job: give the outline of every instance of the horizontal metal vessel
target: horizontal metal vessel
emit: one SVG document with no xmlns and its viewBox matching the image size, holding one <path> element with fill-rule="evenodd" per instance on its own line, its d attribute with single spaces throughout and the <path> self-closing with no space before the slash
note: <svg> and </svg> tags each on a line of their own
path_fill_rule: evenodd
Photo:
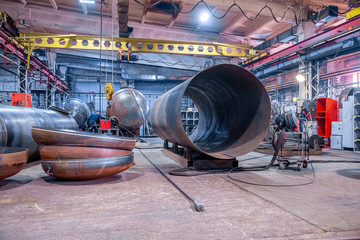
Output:
<svg viewBox="0 0 360 240">
<path fill-rule="evenodd" d="M 0 147 L 20 147 L 29 149 L 29 158 L 38 158 L 38 145 L 33 139 L 31 133 L 31 127 L 35 126 L 47 128 L 68 129 L 77 130 L 78 126 L 73 117 L 51 110 L 47 110 L 34 108 L 0 105 Z"/>
<path fill-rule="evenodd" d="M 0 150 L 0 180 L 2 180 L 6 178 L 16 174 L 22 170 L 25 166 L 28 160 L 29 153 L 28 149 L 24 148 L 15 148 L 1 147 Z"/>
<path fill-rule="evenodd" d="M 126 170 L 132 166 L 134 159 L 134 155 L 132 151 L 109 149 L 86 147 L 60 146 L 40 146 L 40 152 L 42 160 L 41 162 L 43 170 L 50 176 L 72 180 L 87 180 L 111 176 Z"/>
<path fill-rule="evenodd" d="M 68 145 L 73 146 L 94 147 L 101 148 L 108 148 L 130 150 L 134 148 L 136 143 L 136 139 L 128 137 L 119 137 L 101 134 L 80 131 L 66 130 L 52 129 L 48 129 L 37 127 L 32 127 L 31 131 L 33 139 L 39 144 L 46 145 L 60 145 L 64 146 Z"/>
<path fill-rule="evenodd" d="M 173 143 L 188 147 L 208 155 L 221 159 L 230 159 L 247 153 L 253 150 L 262 140 L 268 128 L 270 116 L 270 101 L 266 90 L 262 84 L 256 77 L 246 70 L 235 65 L 225 64 L 214 66 L 204 70 L 161 96 L 154 104 L 150 112 L 150 122 L 153 129 L 157 135 L 163 139 Z M 193 100 L 197 107 L 199 112 L 199 122 L 194 132 L 188 137 L 181 122 L 181 104 L 183 96 L 187 96 Z"/>
</svg>

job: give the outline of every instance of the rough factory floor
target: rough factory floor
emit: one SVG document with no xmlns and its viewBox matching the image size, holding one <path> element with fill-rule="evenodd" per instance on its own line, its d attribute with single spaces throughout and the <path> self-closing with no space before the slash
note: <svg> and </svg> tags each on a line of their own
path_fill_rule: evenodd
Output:
<svg viewBox="0 0 360 240">
<path fill-rule="evenodd" d="M 0 239 L 161 239 L 356 239 L 360 239 L 360 163 L 313 163 L 316 176 L 314 183 L 305 186 L 312 178 L 312 170 L 311 166 L 298 172 L 293 169 L 281 170 L 275 167 L 265 171 L 255 172 L 235 172 L 230 175 L 242 181 L 271 185 L 301 185 L 289 187 L 267 187 L 246 184 L 229 179 L 226 172 L 187 177 L 171 176 L 173 180 L 185 190 L 188 194 L 205 204 L 205 212 L 196 212 L 192 204 L 176 189 L 135 149 L 135 165 L 128 170 L 115 176 L 103 179 L 77 182 L 58 180 L 48 176 L 43 172 L 39 161 L 30 163 L 18 174 L 0 182 Z M 166 172 L 180 168 L 178 164 L 163 155 L 160 148 L 141 150 L 145 155 Z M 312 156 L 310 160 L 337 161 L 353 161 L 360 160 L 360 155 L 349 151 L 324 150 L 324 156 Z M 269 162 L 272 156 L 252 152 L 237 159 L 246 161 L 240 162 L 241 166 L 257 165 Z"/>
</svg>

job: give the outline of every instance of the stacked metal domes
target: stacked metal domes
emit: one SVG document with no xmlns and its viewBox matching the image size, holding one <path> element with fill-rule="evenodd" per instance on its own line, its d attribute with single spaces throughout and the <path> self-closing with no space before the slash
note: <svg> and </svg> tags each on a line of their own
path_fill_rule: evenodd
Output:
<svg viewBox="0 0 360 240">
<path fill-rule="evenodd" d="M 79 131 L 46 129 L 44 128 L 32 127 L 32 135 L 34 139 L 40 146 L 40 152 L 42 168 L 49 176 L 72 180 L 87 180 L 111 176 L 126 170 L 132 166 L 134 159 L 134 155 L 132 151 L 137 141 L 133 138 L 118 137 Z"/>
</svg>

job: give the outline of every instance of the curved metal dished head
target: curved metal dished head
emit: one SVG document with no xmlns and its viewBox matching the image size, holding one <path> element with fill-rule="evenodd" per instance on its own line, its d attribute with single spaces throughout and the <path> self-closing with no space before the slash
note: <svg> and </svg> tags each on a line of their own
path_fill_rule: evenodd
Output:
<svg viewBox="0 0 360 240">
<path fill-rule="evenodd" d="M 137 129 L 144 123 L 147 118 L 149 113 L 149 108 L 146 99 L 143 94 L 135 89 L 131 88 L 122 88 L 114 94 L 112 99 L 111 106 L 109 110 L 109 116 L 116 116 L 119 120 L 119 127 L 124 127 L 128 129 L 133 130 Z"/>
<path fill-rule="evenodd" d="M 40 154 L 42 159 L 52 160 L 73 159 L 91 159 L 111 157 L 122 156 L 132 154 L 132 151 L 128 150 L 125 150 L 106 148 L 88 147 L 70 146 L 43 145 L 40 145 Z"/>
<path fill-rule="evenodd" d="M 79 126 L 83 126 L 86 122 L 91 113 L 89 106 L 84 102 L 78 99 L 74 98 L 68 98 L 70 99 L 66 99 L 63 106 L 65 110 L 69 112 L 71 116 L 73 116 Z"/>
<path fill-rule="evenodd" d="M 105 153 L 103 157 L 92 158 L 74 159 L 60 158 L 62 159 L 42 159 L 41 163 L 44 171 L 50 176 L 54 176 L 54 177 L 72 180 L 87 180 L 106 177 L 111 176 L 126 170 L 132 166 L 134 160 L 134 156 L 133 152 L 129 151 L 123 151 L 118 156 L 107 157 Z M 62 157 L 67 157 L 61 151 L 56 154 L 64 155 Z M 78 148 L 77 146 L 72 148 Z"/>
<path fill-rule="evenodd" d="M 224 159 L 228 159 L 245 154 L 253 150 L 262 140 L 267 130 L 270 117 L 270 103 L 268 95 L 265 89 L 261 83 L 256 77 L 246 70 L 234 65 L 224 64 L 211 67 L 201 72 L 192 78 L 174 88 L 167 93 L 161 96 L 158 101 L 154 104 L 150 114 L 150 122 L 156 134 L 162 138 L 183 146 L 187 146 L 214 157 Z M 180 113 L 181 109 L 181 100 L 183 96 L 187 96 L 191 98 L 197 106 L 199 113 L 199 122 L 196 129 L 190 137 L 188 137 L 182 125 Z"/>
<path fill-rule="evenodd" d="M 31 133 L 33 138 L 36 143 L 43 145 L 75 146 L 80 147 L 108 148 L 128 150 L 132 150 L 135 146 L 136 142 L 135 138 L 124 137 L 120 137 L 108 135 L 98 134 L 89 132 L 79 131 L 60 129 L 51 129 L 36 127 L 31 127 Z"/>
<path fill-rule="evenodd" d="M 22 170 L 26 164 L 28 160 L 29 154 L 29 150 L 25 148 L 0 147 L 0 180 L 1 180 L 16 174 Z"/>
</svg>

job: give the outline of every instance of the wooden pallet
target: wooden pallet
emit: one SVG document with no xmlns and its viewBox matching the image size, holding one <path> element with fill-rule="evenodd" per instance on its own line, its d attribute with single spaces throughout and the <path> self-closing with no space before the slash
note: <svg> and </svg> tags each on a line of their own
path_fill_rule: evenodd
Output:
<svg viewBox="0 0 360 240">
<path fill-rule="evenodd" d="M 181 166 L 186 167 L 193 167 L 193 168 L 198 170 L 209 169 L 216 169 L 231 168 L 236 167 L 238 166 L 238 162 L 235 158 L 233 159 L 217 159 L 203 154 L 195 153 L 191 154 L 190 159 L 185 158 L 183 153 L 183 149 L 181 148 L 178 149 L 178 153 L 173 152 L 171 149 L 163 148 L 162 151 L 165 155 L 181 165 Z"/>
<path fill-rule="evenodd" d="M 279 151 L 279 155 L 284 156 L 297 156 L 300 154 L 301 156 L 301 149 L 299 152 L 297 148 L 295 149 L 286 148 L 281 151 Z M 274 153 L 274 149 L 272 148 L 265 147 L 259 146 L 253 151 L 265 154 L 273 155 Z M 310 149 L 309 155 L 322 155 L 322 150 L 320 149 Z"/>
</svg>

